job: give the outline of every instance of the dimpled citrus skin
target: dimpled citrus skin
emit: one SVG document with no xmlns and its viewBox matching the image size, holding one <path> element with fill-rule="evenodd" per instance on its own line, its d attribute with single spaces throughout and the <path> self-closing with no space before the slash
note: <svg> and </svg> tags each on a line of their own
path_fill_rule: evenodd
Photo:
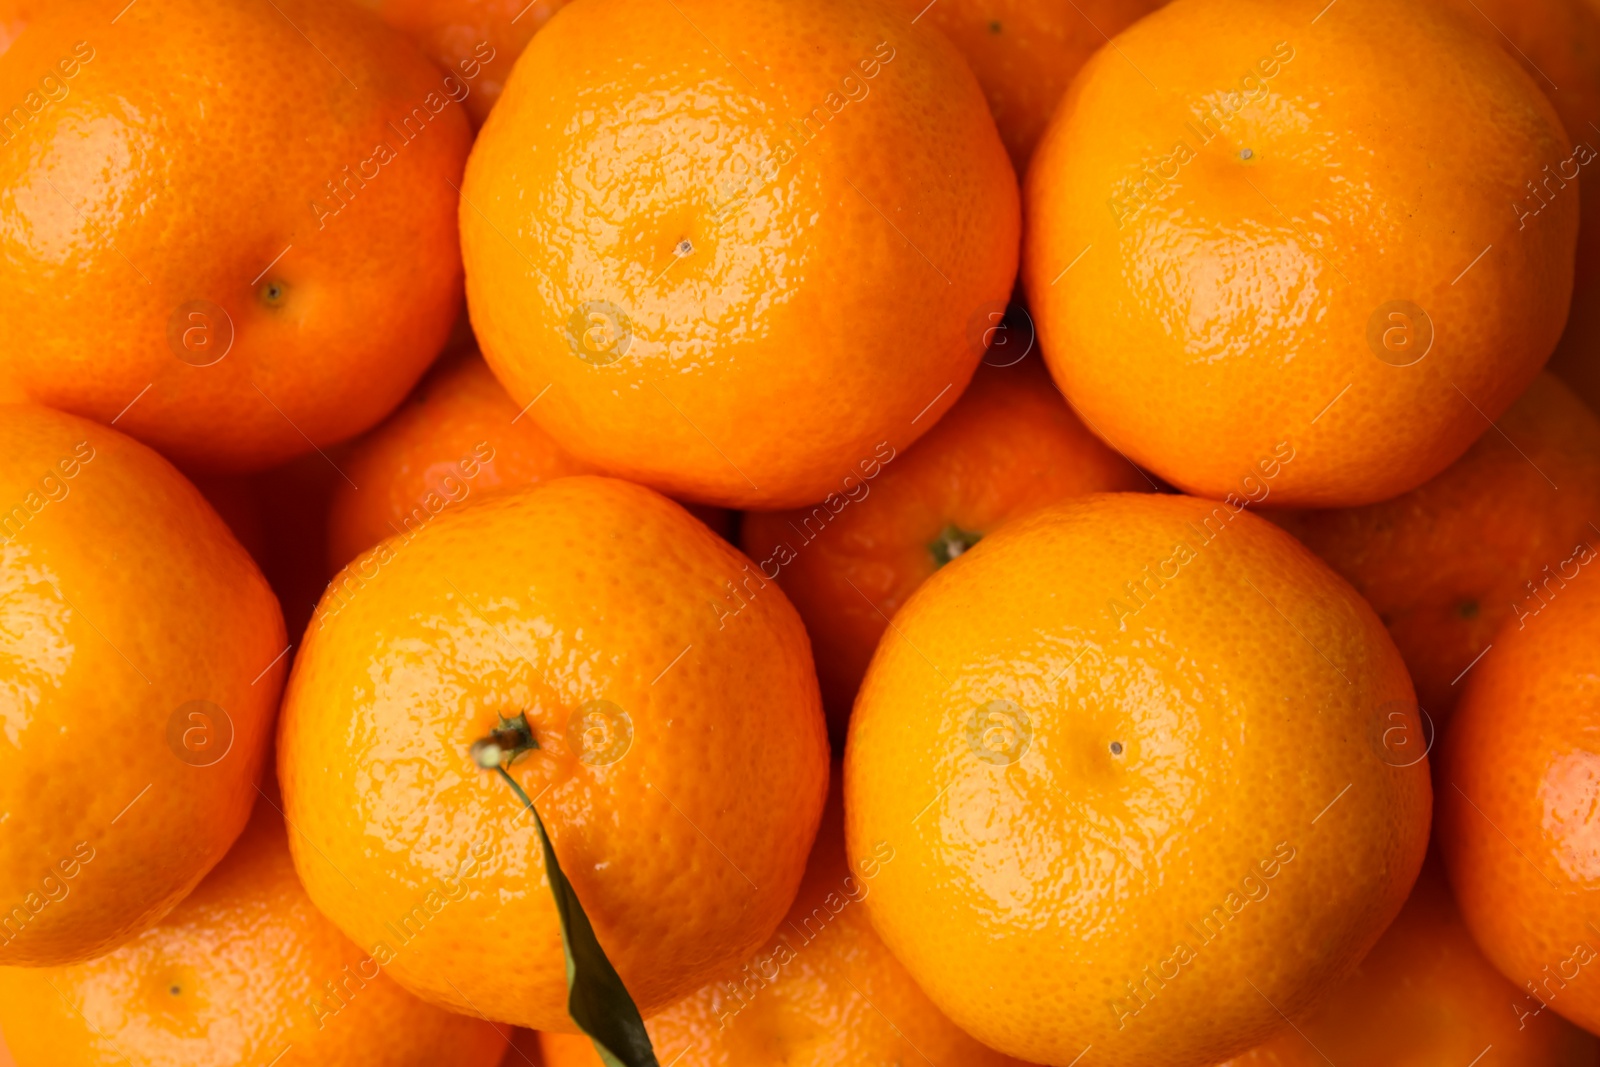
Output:
<svg viewBox="0 0 1600 1067">
<path fill-rule="evenodd" d="M 884 865 L 894 863 L 893 851 L 884 851 L 853 872 L 845 862 L 840 790 L 833 788 L 800 890 L 777 934 L 740 969 L 733 970 L 646 1022 L 658 1061 L 684 1067 L 824 1067 L 925 1062 L 980 1067 L 1026 1067 L 981 1045 L 942 1015 L 877 937 L 862 905 Z M 586 1037 L 542 1033 L 545 1067 L 599 1067 L 599 1059 Z"/>
<path fill-rule="evenodd" d="M 1035 145 L 1076 72 L 1108 39 L 1160 5 L 1165 0 L 937 0 L 902 0 L 905 12 L 943 32 L 962 53 L 983 89 L 1002 138 L 1019 174 L 1024 172 Z"/>
<path fill-rule="evenodd" d="M 981 367 L 966 393 L 936 427 L 912 447 L 883 465 L 878 476 L 823 504 L 788 512 L 747 512 L 741 531 L 742 546 L 767 575 L 773 572 L 805 621 L 812 640 L 830 726 L 840 740 L 860 681 L 889 619 L 939 564 L 932 547 L 948 527 L 983 536 L 1010 519 L 1063 498 L 1089 492 L 1140 489 L 1149 484 L 1138 470 L 1091 434 L 1064 403 L 1035 357 L 1011 367 Z"/>
<path fill-rule="evenodd" d="M 1486 960 L 1465 928 L 1435 861 L 1430 858 L 1400 914 L 1351 977 L 1307 1017 L 1272 1040 L 1221 1067 L 1323 1067 L 1330 1062 L 1378 1067 L 1463 1067 L 1492 1047 L 1494 1062 L 1519 1067 L 1589 1067 L 1596 1062 L 1596 1039 L 1533 1003 Z"/>
<path fill-rule="evenodd" d="M 0 968 L 0 1022 L 21 1067 L 219 1067 L 271 1063 L 276 1067 L 433 1067 L 495 1067 L 507 1044 L 491 1024 L 422 1003 L 403 990 L 314 907 L 294 873 L 282 820 L 269 801 L 261 802 L 233 850 L 195 890 L 157 926 L 111 954 L 87 963 L 45 970 Z"/>
<path fill-rule="evenodd" d="M 1600 547 L 1600 531 L 1590 524 L 1600 520 L 1600 421 L 1564 384 L 1542 372 L 1522 397 L 1459 460 L 1419 488 L 1388 501 L 1351 509 L 1264 514 L 1288 530 L 1352 583 L 1384 621 L 1406 661 L 1421 704 L 1437 723 L 1451 711 L 1464 685 L 1464 674 L 1503 624 L 1539 608 L 1541 601 L 1530 588 L 1573 557 L 1580 543 Z"/>
<path fill-rule="evenodd" d="M 1600 910 L 1592 903 L 1600 881 L 1600 856 L 1593 815 L 1596 775 L 1600 768 L 1600 585 L 1591 573 L 1596 561 L 1592 551 L 1576 579 L 1544 588 L 1548 603 L 1536 616 L 1507 624 L 1472 675 L 1441 745 L 1438 839 L 1462 915 L 1485 954 L 1514 984 L 1527 985 L 1557 1013 L 1592 1031 L 1600 1029 L 1600 982 L 1591 980 L 1600 956 Z"/>
<path fill-rule="evenodd" d="M 442 69 L 464 72 L 477 68 L 480 72 L 465 103 L 474 125 L 480 125 L 497 99 L 513 64 L 530 39 L 568 0 L 427 0 L 358 0 L 387 22 L 409 35 Z"/>
<path fill-rule="evenodd" d="M 479 356 L 468 352 L 438 365 L 402 407 L 355 446 L 343 467 L 350 478 L 336 486 L 329 523 L 329 562 L 334 572 L 382 539 L 420 526 L 445 507 L 454 507 L 500 489 L 593 471 L 591 467 L 569 456 L 552 438 L 518 410 Z"/>
<path fill-rule="evenodd" d="M 733 507 L 793 507 L 825 497 L 883 442 L 900 448 L 931 427 L 958 397 L 982 355 L 968 325 L 1010 295 L 1021 223 L 1015 178 L 976 82 L 950 43 L 881 0 L 829 0 L 801 7 L 775 0 L 693 0 L 668 6 L 652 0 L 594 0 L 562 10 L 529 44 L 473 149 L 464 182 L 461 223 L 469 308 L 486 359 L 520 408 L 548 388 L 530 416 L 578 457 L 681 498 Z"/>
<path fill-rule="evenodd" d="M 440 349 L 462 298 L 454 192 L 469 144 L 468 123 L 441 88 L 444 75 L 399 34 L 348 3 L 184 0 L 132 5 L 120 15 L 94 0 L 65 0 L 36 21 L 0 61 L 0 100 L 22 100 L 50 73 L 66 94 L 42 109 L 0 154 L 0 316 L 8 325 L 8 357 L 0 369 L 0 395 L 31 400 L 108 422 L 193 469 L 258 469 L 361 431 L 398 403 Z M 233 342 L 217 362 L 199 367 L 224 345 L 225 322 L 232 323 Z M 416 137 L 407 142 L 394 130 L 409 118 Z M 63 79 L 56 64 L 73 59 L 76 73 Z M 205 300 L 227 314 L 185 308 Z"/>
<path fill-rule="evenodd" d="M 1433 0 L 1356 0 L 1331 7 L 1312 25 L 1321 4 L 1262 0 L 1177 0 L 1133 26 L 1085 65 L 1036 150 L 1025 193 L 1029 219 L 1023 273 L 1045 356 L 1070 403 L 1131 457 L 1189 492 L 1221 497 L 1274 441 L 1290 440 L 1300 455 L 1273 488 L 1281 503 L 1296 506 L 1349 506 L 1385 499 L 1415 487 L 1454 461 L 1529 384 L 1561 333 L 1571 289 L 1578 197 L 1559 197 L 1520 231 L 1513 207 L 1545 166 L 1570 156 L 1571 146 L 1548 100 L 1503 51 Z M 1434 339 L 1418 362 L 1424 319 L 1393 301 L 1424 311 Z M 1416 55 L 1416 64 L 1395 64 L 1396 49 Z M 1142 179 L 1146 207 L 1132 196 Z M 1197 131 L 1209 113 L 1209 141 Z"/>
<path fill-rule="evenodd" d="M 644 488 L 606 478 L 564 478 L 439 515 L 409 542 L 392 538 L 367 574 L 350 567 L 334 580 L 300 649 L 280 720 L 279 767 L 298 870 L 317 905 L 363 948 L 384 942 L 396 953 L 388 971 L 407 988 L 437 1003 L 532 1028 L 571 1031 L 558 926 L 534 829 L 509 785 L 473 764 L 468 747 L 505 717 L 526 714 L 540 745 L 510 768 L 536 803 L 560 860 L 613 963 L 644 1013 L 657 1011 L 757 948 L 780 921 L 799 883 L 825 797 L 828 769 L 825 729 L 804 627 L 778 588 L 767 589 L 734 618 L 719 618 L 712 604 L 748 561 L 675 504 Z M 631 722 L 632 745 L 606 763 L 607 752 L 625 713 Z M 411 938 L 397 943 L 400 918 L 431 899 Z M 567 731 L 571 723 L 590 723 L 590 750 L 576 749 Z M 613 729 L 597 728 L 585 708 L 605 700 Z"/>
<path fill-rule="evenodd" d="M 249 817 L 283 677 L 284 624 L 276 600 L 256 566 L 201 494 L 158 454 L 109 428 L 43 408 L 4 406 L 0 418 L 0 826 L 0 964 L 47 965 L 75 962 L 109 951 L 157 921 L 221 859 Z M 195 723 L 181 707 L 199 699 L 221 708 L 233 730 L 229 746 L 222 722 Z"/>
<path fill-rule="evenodd" d="M 866 902 L 877 931 L 936 1004 L 983 1043 L 1029 1061 L 1065 1065 L 1091 1044 L 1094 1064 L 1199 1067 L 1251 1048 L 1283 1024 L 1310 1005 L 1360 959 L 1400 908 L 1424 857 L 1431 797 L 1426 758 L 1400 768 L 1382 745 L 1384 726 L 1421 734 L 1404 665 L 1378 619 L 1345 582 L 1278 528 L 1229 505 L 1167 495 L 1098 494 L 1058 504 L 1011 523 L 932 576 L 899 612 L 872 662 L 856 704 L 844 761 L 848 855 L 858 864 L 882 840 L 895 849 Z M 1143 608 L 1128 586 L 1144 582 Z"/>
</svg>

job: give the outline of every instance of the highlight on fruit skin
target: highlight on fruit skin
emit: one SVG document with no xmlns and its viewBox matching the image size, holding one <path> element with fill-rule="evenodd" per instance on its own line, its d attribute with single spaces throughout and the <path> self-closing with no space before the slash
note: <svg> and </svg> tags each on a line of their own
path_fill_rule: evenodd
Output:
<svg viewBox="0 0 1600 1067">
<path fill-rule="evenodd" d="M 1572 289 L 1579 202 L 1574 187 L 1524 218 L 1514 209 L 1560 160 L 1569 173 L 1594 151 L 1575 143 L 1542 91 L 1503 49 L 1438 0 L 1342 0 L 1319 17 L 1313 5 L 1267 0 L 1175 0 L 1130 27 L 1086 64 L 1052 119 L 1026 176 L 1023 279 L 1045 357 L 1069 402 L 1103 436 L 1137 462 L 1186 492 L 1218 499 L 1236 492 L 1280 440 L 1297 453 L 1272 489 L 1283 506 L 1328 508 L 1368 504 L 1413 489 L 1454 462 L 1531 383 L 1561 335 Z"/>
<path fill-rule="evenodd" d="M 7 669 L 0 718 L 0 965 L 49 966 L 78 962 L 110 951 L 160 920 L 220 861 L 247 821 L 267 751 L 288 648 L 279 605 L 258 568 L 198 490 L 157 453 L 117 431 L 75 416 L 32 406 L 0 407 L 0 658 Z"/>
<path fill-rule="evenodd" d="M 829 0 L 802 7 L 771 0 L 730 5 L 704 0 L 587 0 L 564 8 L 530 43 L 474 145 L 463 182 L 460 218 L 469 310 L 485 358 L 519 407 L 535 401 L 528 415 L 580 459 L 678 498 L 729 507 L 793 508 L 850 486 L 879 449 L 908 446 L 954 403 L 983 354 L 970 335 L 972 320 L 1008 298 L 1015 278 L 1020 212 L 1016 180 L 978 85 L 955 49 L 937 31 L 912 23 L 890 0 Z M 667 99 L 695 104 L 663 111 Z"/>
<path fill-rule="evenodd" d="M 286 828 L 272 798 L 262 798 L 232 851 L 189 896 L 159 923 L 117 950 L 86 963 L 43 969 L 0 968 L 0 1022 L 18 1067 L 218 1067 L 242 1063 L 294 1067 L 412 1067 L 426 1063 L 489 1067 L 501 1063 L 507 1040 L 488 1022 L 426 1004 L 402 990 L 386 973 L 386 963 L 350 942 L 315 908 L 296 877 L 289 854 Z"/>
<path fill-rule="evenodd" d="M 1401 907 L 1425 855 L 1432 800 L 1427 757 L 1396 742 L 1422 729 L 1405 666 L 1379 619 L 1346 583 L 1288 535 L 1237 505 L 1155 494 L 1096 494 L 1059 503 L 1008 524 L 929 578 L 900 610 L 874 657 L 857 700 L 844 759 L 848 856 L 858 864 L 884 839 L 897 850 L 866 902 L 876 930 L 924 990 L 951 1019 L 985 1044 L 1030 1062 L 1067 1063 L 1092 1044 L 1097 1062 L 1118 1067 L 1202 1067 L 1247 1050 L 1308 1009 L 1358 963 Z"/>
<path fill-rule="evenodd" d="M 658 1011 L 757 948 L 783 917 L 802 874 L 826 793 L 828 757 L 824 722 L 804 625 L 775 586 L 729 618 L 714 603 L 750 562 L 677 505 L 646 488 L 606 478 L 576 476 L 502 494 L 437 517 L 413 538 L 384 541 L 371 571 L 348 569 L 332 583 L 300 648 L 279 723 L 278 765 L 297 868 L 312 898 L 358 945 L 396 949 L 389 974 L 413 993 L 442 1006 L 532 1028 L 571 1031 L 562 941 L 535 827 L 521 800 L 468 751 L 505 720 L 525 715 L 538 745 L 504 767 L 536 806 L 560 862 L 603 949 L 643 1014 Z"/>
<path fill-rule="evenodd" d="M 99 0 L 60 0 L 39 13 L 0 59 L 0 101 L 26 109 L 7 126 L 0 165 L 0 259 L 5 265 L 0 316 L 7 324 L 7 353 L 0 365 L 0 397 L 44 404 L 117 426 L 190 470 L 258 471 L 359 433 L 397 404 L 441 349 L 460 306 L 462 279 L 455 208 L 471 131 L 457 98 L 467 83 L 434 67 L 407 39 L 354 4 L 316 0 L 165 0 L 108 12 Z"/>
</svg>

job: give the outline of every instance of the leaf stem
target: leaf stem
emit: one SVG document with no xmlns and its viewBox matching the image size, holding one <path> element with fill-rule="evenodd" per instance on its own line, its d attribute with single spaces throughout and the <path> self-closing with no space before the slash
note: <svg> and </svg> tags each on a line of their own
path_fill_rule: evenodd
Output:
<svg viewBox="0 0 1600 1067">
<path fill-rule="evenodd" d="M 574 888 L 560 867 L 545 826 L 531 798 L 516 779 L 510 775 L 505 763 L 529 748 L 539 747 L 525 716 L 510 720 L 502 719 L 499 729 L 472 744 L 472 757 L 486 769 L 493 769 L 510 787 L 533 817 L 548 879 L 558 914 L 569 994 L 568 1012 L 574 1023 L 589 1037 L 605 1067 L 660 1067 L 637 1006 L 601 946 Z"/>
</svg>

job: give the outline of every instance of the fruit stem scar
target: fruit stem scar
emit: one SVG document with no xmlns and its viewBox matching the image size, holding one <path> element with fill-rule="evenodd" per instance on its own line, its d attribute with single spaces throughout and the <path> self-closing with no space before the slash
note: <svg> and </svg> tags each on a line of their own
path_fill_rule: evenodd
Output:
<svg viewBox="0 0 1600 1067">
<path fill-rule="evenodd" d="M 928 547 L 938 567 L 944 566 L 979 542 L 982 534 L 964 530 L 952 524 L 947 524 Z"/>
<path fill-rule="evenodd" d="M 540 748 L 524 712 L 512 718 L 501 717 L 496 727 L 488 735 L 473 742 L 468 752 L 479 766 L 485 769 L 499 769 L 504 773 L 502 764 L 512 760 L 527 750 Z"/>
</svg>

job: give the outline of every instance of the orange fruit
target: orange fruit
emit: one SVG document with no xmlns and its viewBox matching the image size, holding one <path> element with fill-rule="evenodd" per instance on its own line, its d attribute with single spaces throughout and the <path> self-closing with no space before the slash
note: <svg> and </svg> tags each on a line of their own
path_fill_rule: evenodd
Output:
<svg viewBox="0 0 1600 1067">
<path fill-rule="evenodd" d="M 749 955 L 776 928 L 799 883 L 825 798 L 828 769 L 825 729 L 803 624 L 775 586 L 729 620 L 713 604 L 749 561 L 673 503 L 644 488 L 606 478 L 563 478 L 442 513 L 407 541 L 394 537 L 335 577 L 298 654 L 280 720 L 279 767 L 297 867 L 316 904 L 374 958 L 393 955 L 389 971 L 404 987 L 438 1004 L 533 1028 L 572 1031 L 558 924 L 532 822 L 508 786 L 474 764 L 468 748 L 504 718 L 526 715 L 540 746 L 510 766 L 548 826 L 554 848 L 603 945 L 642 1012 L 655 1012 Z"/>
<path fill-rule="evenodd" d="M 383 973 L 383 969 L 316 910 L 295 876 L 282 820 L 270 802 L 263 802 L 231 852 L 192 893 L 158 925 L 112 953 L 90 962 L 48 969 L 0 968 L 0 1021 L 22 1067 L 222 1067 L 233 1064 L 408 1067 L 446 1063 L 459 1067 L 491 1067 L 499 1063 L 507 1042 L 491 1024 L 418 1002 Z"/>
<path fill-rule="evenodd" d="M 1596 1039 L 1548 1012 L 1535 1015 L 1522 1006 L 1528 999 L 1483 957 L 1461 920 L 1442 875 L 1429 861 L 1399 915 L 1351 977 L 1308 1016 L 1272 1040 L 1221 1067 L 1323 1067 L 1328 1063 L 1370 1065 L 1467 1065 L 1493 1048 L 1494 1062 L 1539 1067 L 1587 1067 L 1596 1061 Z"/>
<path fill-rule="evenodd" d="M 1505 626 L 1472 674 L 1441 745 L 1438 838 L 1463 917 L 1488 959 L 1528 996 L 1517 1003 L 1529 1011 L 1545 1007 L 1592 1031 L 1600 1030 L 1600 983 L 1581 980 L 1600 965 L 1600 912 L 1591 895 L 1600 885 L 1593 811 L 1600 765 L 1600 698 L 1596 682 L 1600 672 L 1600 589 L 1583 570 L 1595 565 L 1596 552 L 1591 542 L 1539 588 L 1540 609 Z"/>
<path fill-rule="evenodd" d="M 126 6 L 71 0 L 50 7 L 0 60 L 0 99 L 25 102 L 27 121 L 7 126 L 0 170 L 0 256 L 8 266 L 0 313 L 8 328 L 8 357 L 0 367 L 0 396 L 39 402 L 117 426 L 190 468 L 260 469 L 366 429 L 399 402 L 440 348 L 461 301 L 455 189 L 469 143 L 469 126 L 438 71 L 399 34 L 350 4 L 186 0 Z"/>
<path fill-rule="evenodd" d="M 982 355 L 970 325 L 1004 303 L 1015 279 L 1019 215 L 1015 178 L 975 80 L 949 42 L 881 0 L 837 0 L 801 7 L 775 0 L 689 0 L 665 6 L 651 0 L 592 0 L 565 10 L 531 41 L 475 145 L 464 178 L 461 225 L 469 307 L 483 354 L 520 409 L 546 392 L 528 414 L 576 457 L 674 496 L 731 507 L 794 507 L 839 491 L 881 447 L 903 448 L 956 401 Z"/>
<path fill-rule="evenodd" d="M 1149 484 L 1138 470 L 1092 435 L 1059 397 L 1036 358 L 1011 367 L 982 367 L 961 399 L 927 435 L 902 454 L 886 453 L 876 471 L 811 508 L 779 512 L 749 512 L 744 519 L 740 540 L 759 573 L 723 597 L 722 609 L 732 612 L 763 577 L 776 580 L 798 609 L 812 639 L 821 687 L 832 730 L 842 740 L 850 708 L 870 657 L 899 606 L 939 567 L 1006 521 L 1060 499 L 1095 491 L 1142 489 Z"/>
<path fill-rule="evenodd" d="M 0 745 L 0 807 L 7 830 L 0 837 L 0 964 L 51 965 L 80 961 L 107 952 L 162 918 L 220 860 L 249 817 L 284 670 L 285 633 L 276 601 L 257 568 L 201 494 L 160 456 L 112 429 L 44 408 L 0 407 L 0 656 L 5 744 Z"/>
<path fill-rule="evenodd" d="M 1085 62 L 1112 37 L 1160 5 L 1165 0 L 936 0 L 901 0 L 906 13 L 944 33 L 964 56 L 984 91 L 1001 136 L 1019 174 L 1024 173 L 1034 147 L 1072 79 Z"/>
<path fill-rule="evenodd" d="M 1600 420 L 1560 382 L 1543 372 L 1504 416 L 1449 468 L 1413 491 L 1383 502 L 1350 509 L 1268 514 L 1349 580 L 1382 617 L 1408 665 L 1421 705 L 1436 719 L 1452 710 L 1468 671 L 1504 623 L 1537 611 L 1542 602 L 1537 588 L 1581 546 L 1600 543 L 1600 457 Z"/>
<path fill-rule="evenodd" d="M 823 1067 L 921 1062 L 996 1067 L 1019 1063 L 978 1043 L 938 1011 L 875 934 L 862 905 L 881 870 L 895 858 L 888 844 L 854 870 L 845 863 L 842 801 L 836 786 L 831 792 L 801 887 L 779 932 L 745 962 L 648 1021 L 647 1026 L 659 1061 L 683 1067 Z M 586 1037 L 545 1032 L 539 1036 L 546 1067 L 599 1067 L 601 1061 Z"/>
<path fill-rule="evenodd" d="M 1578 197 L 1559 196 L 1521 229 L 1512 208 L 1545 166 L 1573 151 L 1554 110 L 1514 60 L 1434 0 L 1342 0 L 1336 5 L 1259 0 L 1176 0 L 1128 29 L 1086 64 L 1036 150 L 1025 193 L 1029 216 L 1023 274 L 1045 357 L 1070 403 L 1129 456 L 1187 491 L 1216 498 L 1239 489 L 1283 442 L 1296 454 L 1271 487 L 1282 505 L 1330 507 L 1366 504 L 1412 489 L 1454 461 L 1525 390 L 1561 333 L 1571 289 Z M 1393 60 L 1398 51 L 1417 58 L 1402 69 Z"/>
<path fill-rule="evenodd" d="M 568 0 L 430 0 L 358 0 L 385 21 L 411 37 L 439 66 L 454 74 L 471 89 L 463 102 L 474 125 L 481 125 L 502 90 L 514 62 L 535 34 Z"/>
<path fill-rule="evenodd" d="M 1405 666 L 1378 618 L 1342 579 L 1281 530 L 1235 506 L 1170 495 L 1097 494 L 1057 504 L 1009 523 L 928 579 L 900 611 L 871 663 L 853 712 L 843 771 L 849 857 L 860 864 L 884 841 L 895 850 L 866 901 L 876 930 L 937 1006 L 981 1042 L 1027 1061 L 1065 1065 L 1092 1047 L 1093 1062 L 1111 1067 L 1202 1067 L 1251 1048 L 1309 1007 L 1359 961 L 1399 910 L 1424 859 L 1431 797 L 1426 758 L 1396 760 L 1384 728 L 1421 731 Z"/>
<path fill-rule="evenodd" d="M 344 468 L 350 478 L 336 483 L 330 513 L 328 559 L 333 572 L 388 536 L 412 534 L 446 508 L 453 508 L 501 488 L 525 485 L 568 475 L 591 473 L 593 468 L 568 456 L 558 444 L 513 403 L 479 357 L 468 352 L 438 365 L 400 409 L 353 447 Z"/>
</svg>

